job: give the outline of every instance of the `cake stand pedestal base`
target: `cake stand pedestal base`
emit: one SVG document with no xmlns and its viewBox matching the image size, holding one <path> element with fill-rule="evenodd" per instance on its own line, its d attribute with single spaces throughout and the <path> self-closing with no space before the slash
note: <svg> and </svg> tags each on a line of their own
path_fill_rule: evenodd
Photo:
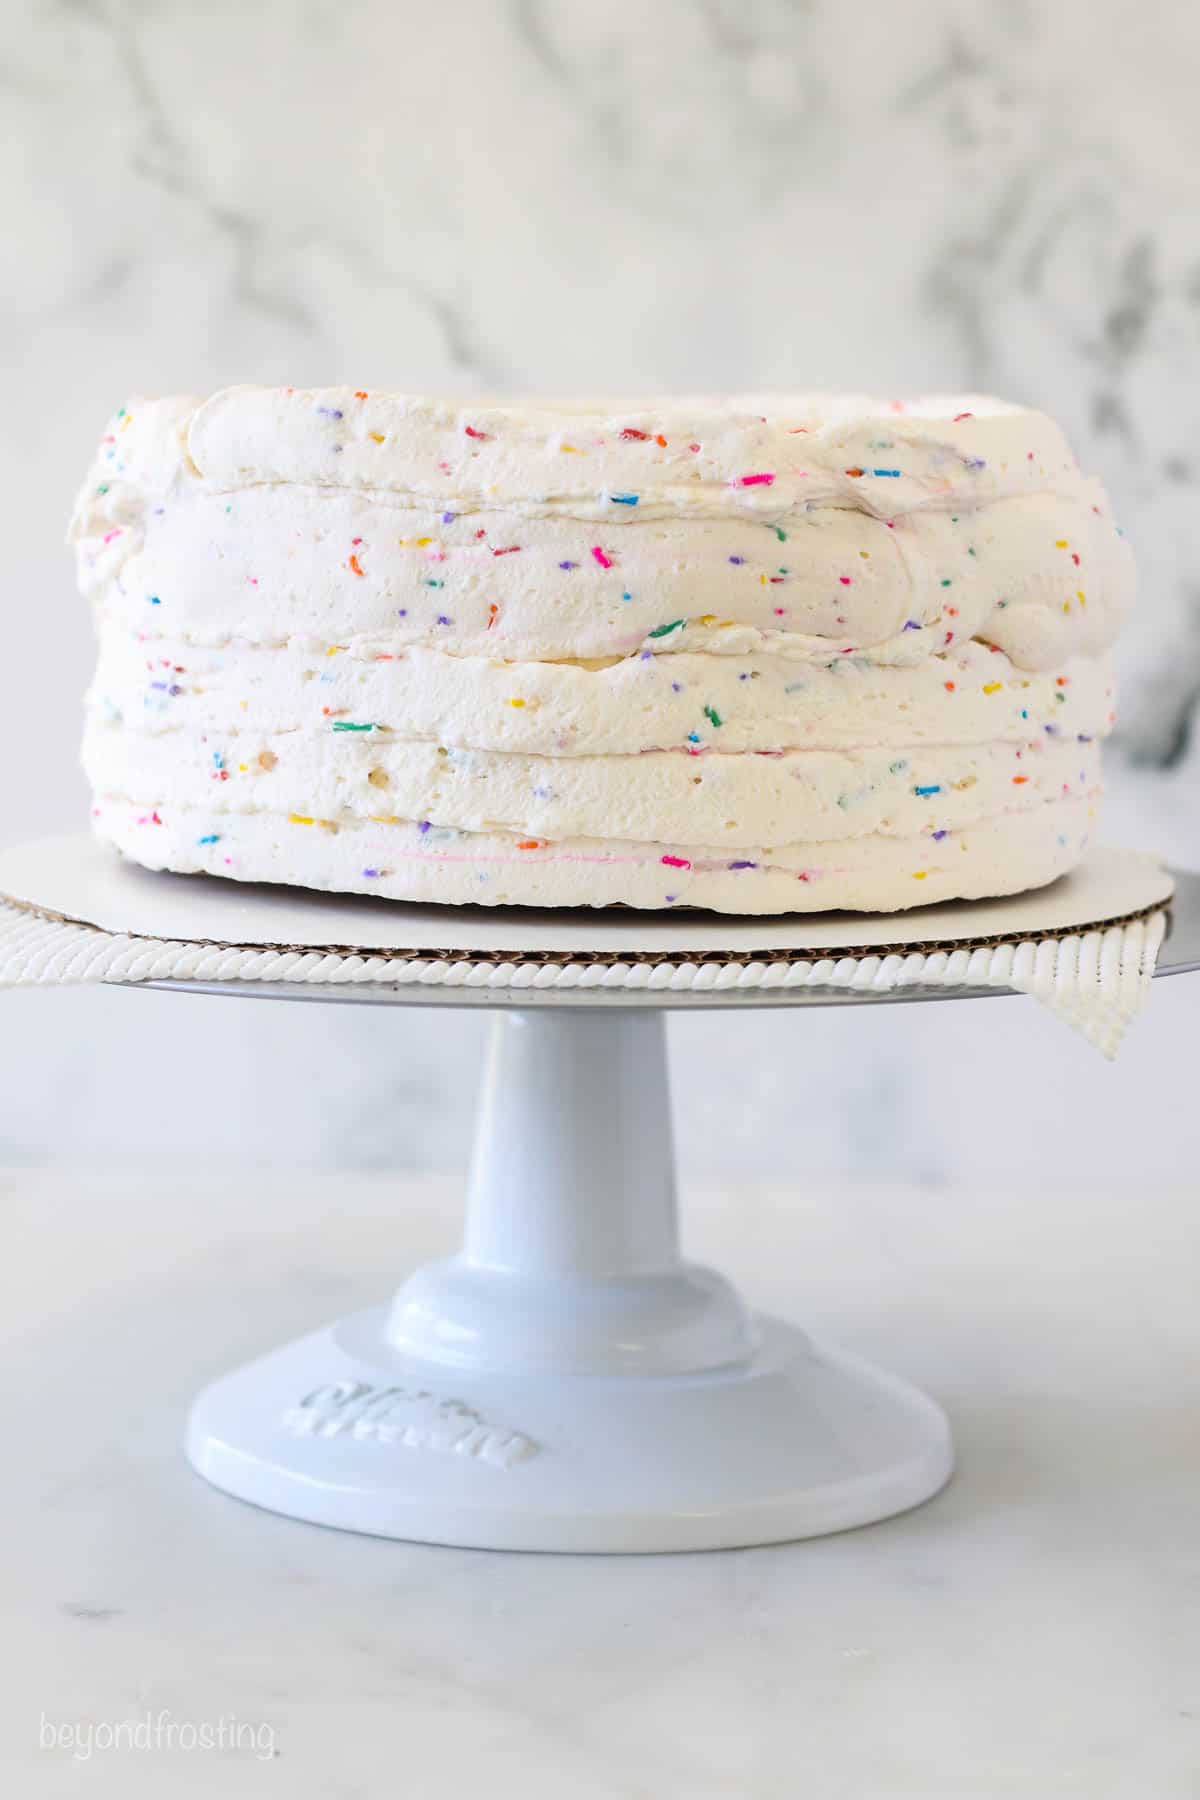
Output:
<svg viewBox="0 0 1200 1800">
<path fill-rule="evenodd" d="M 225 1491 L 285 1515 L 377 1535 L 481 1548 L 583 1552 L 698 1550 L 802 1538 L 866 1524 L 919 1504 L 945 1484 L 953 1463 L 948 1421 L 934 1402 L 901 1380 L 813 1342 L 793 1325 L 751 1314 L 725 1278 L 680 1256 L 663 1019 L 657 1011 L 578 1009 L 502 1012 L 495 1020 L 461 1254 L 413 1273 L 390 1304 L 351 1316 L 217 1380 L 198 1397 L 188 1422 L 187 1455 L 200 1474 Z"/>
</svg>

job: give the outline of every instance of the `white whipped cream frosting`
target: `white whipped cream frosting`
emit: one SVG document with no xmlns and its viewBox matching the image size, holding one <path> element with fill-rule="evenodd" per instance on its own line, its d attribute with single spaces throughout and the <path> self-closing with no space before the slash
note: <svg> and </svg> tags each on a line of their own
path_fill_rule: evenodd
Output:
<svg viewBox="0 0 1200 1800">
<path fill-rule="evenodd" d="M 352 390 L 236 389 L 213 396 L 132 403 L 109 426 L 71 527 L 102 644 L 84 750 L 100 829 L 149 865 L 457 902 L 696 904 L 744 912 L 855 905 L 883 910 L 966 894 L 1008 892 L 1054 878 L 1080 856 L 1113 702 L 1108 649 L 1133 594 L 1132 562 L 1098 485 L 1082 477 L 1058 429 L 1041 415 L 980 398 L 889 403 L 825 398 L 460 405 Z"/>
</svg>

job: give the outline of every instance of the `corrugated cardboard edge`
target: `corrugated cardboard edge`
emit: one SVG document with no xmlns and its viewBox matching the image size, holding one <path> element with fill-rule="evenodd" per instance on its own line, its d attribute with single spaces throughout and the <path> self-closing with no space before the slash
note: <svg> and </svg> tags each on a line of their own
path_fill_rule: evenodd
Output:
<svg viewBox="0 0 1200 1800">
<path fill-rule="evenodd" d="M 495 967 L 499 962 L 511 967 L 668 966 L 799 964 L 832 958 L 859 959 L 994 950 L 1008 944 L 1060 941 L 1147 921 L 1159 913 L 1171 913 L 1168 899 L 1125 913 L 1053 929 L 867 945 L 853 944 L 782 948 L 687 950 L 607 951 L 444 949 L 384 949 L 342 944 L 276 943 L 248 945 L 201 937 L 186 939 L 187 946 L 212 951 L 364 959 L 403 965 L 416 962 Z M 137 932 L 113 933 L 79 918 L 38 906 L 12 895 L 0 895 L 0 903 L 13 911 L 94 934 L 96 938 L 159 945 L 169 941 Z"/>
</svg>

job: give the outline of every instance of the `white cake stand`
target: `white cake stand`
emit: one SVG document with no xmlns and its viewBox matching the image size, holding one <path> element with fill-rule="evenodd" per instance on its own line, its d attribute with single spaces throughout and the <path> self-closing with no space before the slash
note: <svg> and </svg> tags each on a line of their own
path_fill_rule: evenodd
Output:
<svg viewBox="0 0 1200 1800">
<path fill-rule="evenodd" d="M 682 1551 L 802 1538 L 866 1524 L 923 1503 L 948 1481 L 954 1457 L 943 1410 L 905 1381 L 809 1337 L 793 1324 L 754 1314 L 725 1277 L 680 1255 L 663 1011 L 664 1006 L 753 1007 L 971 995 L 978 989 L 732 988 L 722 991 L 369 983 L 326 987 L 245 980 L 153 982 L 182 990 L 396 1004 L 484 1004 L 497 1009 L 470 1179 L 463 1250 L 408 1276 L 391 1302 L 337 1321 L 218 1379 L 193 1404 L 186 1451 L 198 1473 L 226 1492 L 288 1516 L 383 1536 L 488 1548 L 552 1551 Z M 715 945 L 733 961 L 808 945 L 943 942 L 950 949 L 995 936 L 995 909 L 945 908 L 888 922 L 860 918 L 772 921 L 601 915 L 556 917 L 467 909 L 405 908 L 137 872 L 76 839 L 0 857 L 0 892 L 58 916 L 179 945 L 335 945 L 495 957 L 592 953 L 707 955 Z M 1073 906 L 1053 890 L 999 908 L 1015 931 L 1070 929 L 1073 912 L 1111 920 L 1093 893 Z M 1179 877 L 1163 974 L 1200 964 L 1200 878 Z M 1140 888 L 1100 883 L 1111 902 L 1161 903 L 1170 882 Z"/>
</svg>

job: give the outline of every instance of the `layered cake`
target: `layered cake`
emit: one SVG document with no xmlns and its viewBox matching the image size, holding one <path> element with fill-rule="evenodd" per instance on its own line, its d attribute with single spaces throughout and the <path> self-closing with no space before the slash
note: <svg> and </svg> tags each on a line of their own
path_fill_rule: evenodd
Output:
<svg viewBox="0 0 1200 1800">
<path fill-rule="evenodd" d="M 981 398 L 898 401 L 819 397 L 468 405 L 371 391 L 236 388 L 215 395 L 134 402 L 111 421 L 77 506 L 72 533 L 100 636 L 84 749 L 97 832 L 145 867 L 443 903 L 695 907 L 753 915 L 844 908 L 881 911 L 1040 887 L 1076 865 L 1087 846 L 1100 786 L 1100 744 L 1113 722 L 1110 647 L 1134 589 L 1131 560 L 1099 484 L 1084 477 L 1059 429 L 1041 414 Z"/>
</svg>

